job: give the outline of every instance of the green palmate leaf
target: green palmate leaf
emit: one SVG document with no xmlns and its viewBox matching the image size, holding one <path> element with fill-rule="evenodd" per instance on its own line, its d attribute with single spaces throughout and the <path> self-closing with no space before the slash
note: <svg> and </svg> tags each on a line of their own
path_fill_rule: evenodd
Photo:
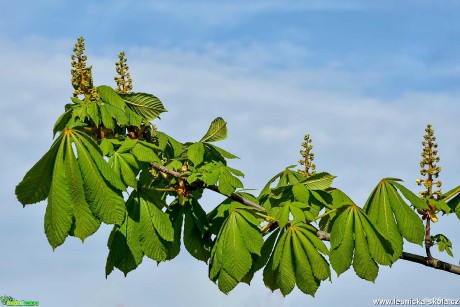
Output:
<svg viewBox="0 0 460 307">
<path fill-rule="evenodd" d="M 124 125 L 128 124 L 129 120 L 129 119 L 125 114 L 123 110 L 110 104 L 102 103 L 99 105 L 99 109 L 101 113 L 101 118 L 102 122 L 106 128 L 110 129 L 114 129 L 115 127 L 115 123 L 116 123 L 120 125 Z"/>
<path fill-rule="evenodd" d="M 203 162 L 204 155 L 205 151 L 203 143 L 199 142 L 190 145 L 187 150 L 187 156 L 190 161 L 196 166 Z"/>
<path fill-rule="evenodd" d="M 266 265 L 269 260 L 273 250 L 275 243 L 280 231 L 280 228 L 278 228 L 266 239 L 263 246 L 261 250 L 261 257 L 258 258 L 254 265 L 253 270 L 257 271 L 261 269 Z"/>
<path fill-rule="evenodd" d="M 432 240 L 437 243 L 435 244 L 438 246 L 438 250 L 441 252 L 445 252 L 444 251 L 450 256 L 453 257 L 453 254 L 451 248 L 452 248 L 452 244 L 450 240 L 445 236 L 442 234 L 438 234 L 434 236 L 433 235 Z"/>
<path fill-rule="evenodd" d="M 200 168 L 201 173 L 203 182 L 209 185 L 215 185 L 218 181 L 220 177 L 220 167 L 215 167 L 219 164 L 215 163 L 210 163 Z"/>
<path fill-rule="evenodd" d="M 379 270 L 378 266 L 372 257 L 370 253 L 368 242 L 364 232 L 363 226 L 360 218 L 358 215 L 354 215 L 354 227 L 355 239 L 358 244 L 356 244 L 353 262 L 353 267 L 357 275 L 364 279 L 374 282 L 378 275 Z"/>
<path fill-rule="evenodd" d="M 139 172 L 139 166 L 134 156 L 130 153 L 119 153 L 117 150 L 109 160 L 109 163 L 113 170 L 126 185 L 132 187 L 136 189 L 137 187 L 137 175 Z"/>
<path fill-rule="evenodd" d="M 118 176 L 115 175 L 108 164 L 104 159 L 101 151 L 99 147 L 89 136 L 82 132 L 77 130 L 72 130 L 78 138 L 74 138 L 74 142 L 79 141 L 79 144 L 83 144 L 84 147 L 96 165 L 105 180 L 111 185 L 115 188 L 121 191 L 125 191 L 125 186 Z"/>
<path fill-rule="evenodd" d="M 283 295 L 285 296 L 291 292 L 295 286 L 296 281 L 292 253 L 292 247 L 291 243 L 292 233 L 289 229 L 286 232 L 286 241 L 283 246 L 283 251 L 281 252 L 281 256 L 277 270 L 277 282 Z"/>
<path fill-rule="evenodd" d="M 89 205 L 86 200 L 83 179 L 79 165 L 73 151 L 72 144 L 68 134 L 66 135 L 67 139 L 65 143 L 66 145 L 65 158 L 64 156 L 67 180 L 67 184 L 70 194 L 71 203 L 74 205 L 74 211 L 73 222 L 70 234 L 81 239 L 83 241 L 97 231 L 101 223 L 99 219 L 95 218 L 90 209 Z"/>
<path fill-rule="evenodd" d="M 48 199 L 48 203 L 45 214 L 45 233 L 51 246 L 54 249 L 63 243 L 68 235 L 72 225 L 72 218 L 74 211 L 74 207 L 72 203 L 72 197 L 67 184 L 68 183 L 64 158 L 66 149 L 65 143 L 68 142 L 68 138 L 64 138 L 60 145 L 59 149 L 57 153 L 53 171 L 53 178 L 50 189 Z"/>
<path fill-rule="evenodd" d="M 390 243 L 385 237 L 381 235 L 377 229 L 363 211 L 363 210 L 353 204 L 341 206 L 332 222 L 330 262 L 333 268 L 339 275 L 348 270 L 352 263 L 356 273 L 360 277 L 370 281 L 374 281 L 378 273 L 378 268 L 376 263 L 383 265 L 390 265 L 395 261 L 393 256 L 394 252 Z"/>
<path fill-rule="evenodd" d="M 348 204 L 353 203 L 353 202 L 350 197 L 340 190 L 335 188 L 329 190 L 328 191 L 332 198 L 332 203 L 333 207 L 338 208 L 342 206 L 344 204 Z"/>
<path fill-rule="evenodd" d="M 208 227 L 206 214 L 196 200 L 192 198 L 189 202 L 190 206 L 187 207 L 188 209 L 185 214 L 184 233 L 184 243 L 185 247 L 193 257 L 197 259 L 206 262 L 209 260 L 212 243 L 209 233 L 206 231 Z"/>
<path fill-rule="evenodd" d="M 302 181 L 303 184 L 310 190 L 324 190 L 330 187 L 335 177 L 327 173 L 323 172 L 322 173 L 318 173 L 313 175 Z"/>
<path fill-rule="evenodd" d="M 345 210 L 341 209 L 332 222 L 330 256 L 330 262 L 333 268 L 339 276 L 344 272 L 348 270 L 351 265 L 352 261 L 354 245 L 353 233 L 354 231 L 354 223 L 353 212 L 350 210 Z M 347 208 L 351 208 L 349 205 Z"/>
<path fill-rule="evenodd" d="M 414 206 L 421 207 L 414 194 L 392 179 L 383 179 L 373 191 L 366 204 L 364 210 L 369 216 L 384 236 L 390 241 L 395 252 L 393 256 L 395 261 L 399 257 L 402 252 L 403 243 L 402 238 L 403 237 L 410 242 L 422 245 L 424 238 L 424 226 L 422 220 L 413 210 L 410 206 L 406 204 L 396 190 L 397 187 L 401 192 Z"/>
<path fill-rule="evenodd" d="M 129 125 L 139 127 L 141 127 L 143 120 L 142 116 L 141 116 L 137 114 L 128 107 L 128 108 L 125 109 L 126 116 L 128 117 L 128 121 Z"/>
<path fill-rule="evenodd" d="M 111 117 L 120 125 L 127 125 L 129 122 L 129 118 L 128 118 L 123 110 L 117 107 L 107 104 L 103 104 L 100 108 L 105 110 L 108 114 Z"/>
<path fill-rule="evenodd" d="M 45 215 L 45 232 L 52 247 L 55 248 L 64 242 L 68 234 L 79 237 L 82 241 L 96 231 L 100 224 L 100 220 L 110 224 L 116 223 L 121 224 L 125 216 L 124 201 L 119 188 L 124 189 L 124 185 L 118 180 L 102 157 L 98 146 L 83 133 L 73 129 L 66 129 L 55 142 L 49 152 L 31 170 L 17 189 L 18 199 L 26 203 L 44 199 L 48 196 L 48 204 Z M 78 154 L 78 160 L 75 154 L 73 144 Z M 35 188 L 33 192 L 28 189 Z M 27 188 L 23 185 L 27 184 Z"/>
<path fill-rule="evenodd" d="M 236 176 L 243 177 L 244 177 L 244 174 L 240 171 L 236 169 L 229 167 L 225 165 L 223 167 L 224 169 L 229 171 L 231 173 Z"/>
<path fill-rule="evenodd" d="M 166 152 L 169 148 L 173 157 L 178 157 L 182 152 L 182 147 L 183 147 L 181 143 L 177 141 L 173 138 L 162 132 L 158 131 L 157 130 L 156 134 L 158 138 L 160 150 L 161 149 Z"/>
<path fill-rule="evenodd" d="M 330 279 L 330 270 L 329 265 L 320 252 L 329 253 L 323 242 L 315 236 L 316 229 L 302 222 L 298 222 L 293 224 L 285 229 L 279 237 L 278 241 L 269 261 L 264 270 L 264 283 L 273 291 L 279 288 L 284 296 L 292 291 L 296 284 L 301 291 L 307 294 L 314 296 L 322 280 Z"/>
<path fill-rule="evenodd" d="M 457 186 L 457 187 L 453 189 L 442 195 L 442 200 L 447 201 L 446 205 L 447 204 L 451 211 L 456 213 L 456 215 L 460 220 L 460 186 Z"/>
<path fill-rule="evenodd" d="M 101 100 L 106 103 L 118 108 L 122 110 L 124 110 L 126 105 L 125 102 L 120 96 L 117 92 L 110 87 L 105 85 L 102 85 L 97 87 Z"/>
<path fill-rule="evenodd" d="M 174 257 L 172 249 L 174 238 L 174 229 L 171 220 L 167 214 L 160 210 L 158 206 L 163 206 L 163 202 L 157 195 L 143 191 L 133 191 L 126 204 L 128 214 L 122 225 L 114 227 L 108 243 L 109 251 L 106 267 L 106 275 L 109 275 L 115 267 L 122 271 L 125 275 L 136 268 L 141 263 L 144 254 L 148 257 L 159 262 L 167 260 Z M 179 235 L 182 221 L 180 218 Z"/>
<path fill-rule="evenodd" d="M 230 212 L 224 222 L 216 238 L 216 240 L 211 252 L 209 277 L 214 282 L 218 281 L 218 286 L 221 291 L 225 293 L 229 292 L 250 272 L 253 262 L 252 255 L 259 255 L 263 244 L 262 236 L 257 226 L 249 221 L 240 210 L 235 209 Z"/>
<path fill-rule="evenodd" d="M 139 197 L 141 202 L 141 207 L 145 206 L 146 211 L 145 212 L 149 214 L 152 223 L 156 231 L 161 238 L 167 241 L 171 242 L 174 238 L 174 230 L 171 221 L 166 213 L 161 210 L 162 208 L 167 207 L 166 203 L 162 200 L 160 196 L 154 193 L 143 190 L 142 193 L 139 193 Z"/>
<path fill-rule="evenodd" d="M 237 188 L 242 188 L 243 186 L 242 182 L 236 177 L 232 174 L 231 169 L 223 165 L 219 165 L 221 166 L 221 170 L 218 187 L 219 191 L 220 192 L 225 195 L 231 195 L 236 189 Z"/>
<path fill-rule="evenodd" d="M 83 179 L 86 198 L 91 210 L 95 216 L 101 219 L 104 223 L 121 225 L 124 219 L 125 215 L 124 201 L 121 192 L 125 187 L 124 185 L 102 157 L 98 149 L 97 144 L 82 133 L 75 131 L 73 139 L 78 155 L 78 164 L 82 172 Z"/>
<path fill-rule="evenodd" d="M 400 191 L 403 195 L 415 208 L 423 210 L 424 209 L 429 209 L 429 208 L 426 202 L 415 194 L 397 182 L 395 182 L 400 180 L 391 180 L 387 178 L 388 183 L 389 183 L 394 187 Z"/>
<path fill-rule="evenodd" d="M 57 132 L 63 131 L 68 123 L 72 117 L 72 109 L 69 109 L 63 113 L 58 119 L 55 124 L 53 128 L 53 137 L 55 136 Z"/>
<path fill-rule="evenodd" d="M 327 232 L 331 232 L 332 222 L 333 219 L 335 215 L 335 210 L 342 207 L 352 203 L 354 203 L 348 195 L 347 195 L 342 191 L 338 189 L 334 188 L 329 188 L 328 192 L 332 199 L 331 202 L 332 203 L 331 208 L 332 211 L 326 211 L 330 213 L 321 218 L 319 225 L 320 229 L 325 231 Z"/>
<path fill-rule="evenodd" d="M 292 194 L 294 195 L 295 199 L 301 202 L 305 203 L 309 203 L 310 197 L 310 192 L 308 188 L 304 185 L 299 183 L 298 184 L 294 184 L 292 187 Z"/>
<path fill-rule="evenodd" d="M 105 107 L 100 107 L 101 117 L 102 124 L 107 128 L 110 129 L 114 129 L 115 127 L 115 123 L 112 117 Z"/>
<path fill-rule="evenodd" d="M 439 200 L 429 199 L 428 201 L 436 208 L 440 210 L 444 213 L 449 213 L 451 212 L 451 208 L 450 207 L 445 201 L 441 200 Z"/>
<path fill-rule="evenodd" d="M 128 224 L 120 228 L 119 226 L 115 226 L 114 229 L 110 235 L 108 243 L 109 251 L 107 259 L 105 271 L 106 271 L 106 277 L 116 268 L 123 272 L 125 276 L 131 271 L 137 268 L 142 261 L 143 257 L 142 251 L 139 247 L 139 243 L 126 238 L 126 236 L 131 233 L 128 229 Z"/>
<path fill-rule="evenodd" d="M 32 204 L 44 200 L 48 197 L 51 185 L 53 172 L 56 156 L 63 138 L 62 134 L 55 141 L 49 150 L 26 174 L 21 182 L 16 186 L 15 192 L 18 199 L 22 204 L 24 206 L 28 204 Z"/>
<path fill-rule="evenodd" d="M 143 252 L 150 258 L 159 262 L 167 260 L 170 246 L 174 239 L 174 229 L 168 215 L 159 209 L 156 203 L 162 202 L 159 198 L 144 193 L 139 194 L 138 201 L 140 205 L 141 214 L 140 215 L 140 225 L 141 229 L 140 240 Z"/>
<path fill-rule="evenodd" d="M 274 217 L 278 223 L 278 224 L 281 227 L 279 228 L 283 228 L 287 225 L 289 221 L 289 216 L 290 212 L 289 208 L 289 204 L 290 203 L 286 202 L 280 205 L 280 207 L 275 207 L 270 210 L 269 211 L 270 215 Z"/>
<path fill-rule="evenodd" d="M 150 94 L 144 93 L 131 93 L 129 94 L 120 94 L 120 95 L 130 110 L 136 114 L 142 117 L 147 122 L 159 117 L 160 114 L 167 111 L 164 107 L 160 100 L 156 97 Z"/>
<path fill-rule="evenodd" d="M 320 281 L 313 276 L 312 267 L 308 259 L 305 254 L 305 250 L 302 248 L 302 244 L 300 239 L 295 235 L 292 236 L 292 242 L 295 262 L 295 278 L 298 288 L 303 292 L 312 296 L 314 295 L 319 287 Z M 313 253 L 317 252 L 314 249 L 312 252 Z"/>
<path fill-rule="evenodd" d="M 277 174 L 272 178 L 271 178 L 262 190 L 258 198 L 262 198 L 265 195 L 269 195 L 271 186 L 278 178 L 279 180 L 276 186 L 279 187 L 289 185 L 293 185 L 300 182 L 301 180 L 305 179 L 305 177 L 297 172 L 292 170 L 292 168 L 296 167 L 296 165 L 292 165 L 288 167 L 283 171 Z"/>
<path fill-rule="evenodd" d="M 173 241 L 167 245 L 167 255 L 166 260 L 170 260 L 176 257 L 180 253 L 181 243 L 181 239 L 183 220 L 183 206 L 177 201 L 170 206 L 170 210 L 168 215 L 174 230 L 174 237 Z"/>
<path fill-rule="evenodd" d="M 87 113 L 89 117 L 95 124 L 97 127 L 101 122 L 101 118 L 99 115 L 99 111 L 98 104 L 93 102 L 89 102 L 87 106 Z"/>
<path fill-rule="evenodd" d="M 135 139 L 129 139 L 129 138 L 125 140 L 121 143 L 121 145 L 117 150 L 118 153 L 128 153 L 137 145 L 138 141 Z"/>
<path fill-rule="evenodd" d="M 153 162 L 160 163 L 161 161 L 160 159 L 152 148 L 148 143 L 141 141 L 140 141 L 132 148 L 132 152 L 138 161 L 149 162 Z"/>
<path fill-rule="evenodd" d="M 425 230 L 423 223 L 420 217 L 406 204 L 393 186 L 389 185 L 386 189 L 389 197 L 388 198 L 398 226 L 399 231 L 404 238 L 410 242 L 418 244 L 422 246 L 424 240 Z"/>
<path fill-rule="evenodd" d="M 212 144 L 207 144 L 207 145 L 212 147 L 213 148 L 218 152 L 225 158 L 230 159 L 238 159 L 240 158 L 235 155 L 219 147 Z"/>
<path fill-rule="evenodd" d="M 277 221 L 280 228 L 284 227 L 288 224 L 291 214 L 294 221 L 306 221 L 307 216 L 309 220 L 314 220 L 314 216 L 312 216 L 307 210 L 310 208 L 307 204 L 299 202 L 290 202 L 289 201 L 281 203 L 279 207 L 274 207 L 269 210 L 270 215 L 274 217 Z"/>
<path fill-rule="evenodd" d="M 114 151 L 114 144 L 112 140 L 110 139 L 105 138 L 103 139 L 102 139 L 100 144 L 99 145 L 100 148 L 102 152 L 103 156 L 109 156 L 113 155 Z M 118 140 L 117 142 L 119 143 Z"/>
<path fill-rule="evenodd" d="M 460 194 L 460 186 L 458 186 L 441 195 L 441 199 L 444 199 L 442 200 L 447 201 L 453 197 L 459 194 Z"/>
<path fill-rule="evenodd" d="M 329 251 L 324 243 L 320 239 L 316 237 L 316 229 L 307 229 L 306 227 L 302 227 L 305 223 L 299 223 L 293 225 L 297 227 L 298 232 L 295 233 L 308 257 L 312 270 L 314 277 L 320 280 L 325 280 L 331 277 L 331 273 L 330 268 L 328 263 L 325 259 L 320 253 L 325 255 L 329 255 Z"/>
<path fill-rule="evenodd" d="M 116 268 L 123 272 L 125 276 L 131 271 L 137 268 L 142 261 L 144 255 L 140 241 L 140 235 L 145 231 L 141 227 L 140 223 L 141 215 L 141 209 L 135 198 L 130 196 L 126 204 L 128 213 L 126 218 L 121 226 L 115 225 L 110 235 L 108 242 L 109 253 L 107 258 L 106 267 L 106 277 Z"/>
<path fill-rule="evenodd" d="M 452 209 L 451 210 L 455 212 L 458 218 L 460 219 L 460 193 L 458 194 L 447 202 L 448 206 Z"/>
<path fill-rule="evenodd" d="M 221 117 L 217 117 L 217 118 L 213 120 L 207 132 L 202 138 L 199 142 L 215 142 L 223 140 L 227 137 L 227 128 L 226 124 L 227 124 Z"/>
<path fill-rule="evenodd" d="M 382 180 L 373 191 L 369 197 L 364 207 L 364 211 L 372 220 L 383 236 L 389 240 L 394 251 L 393 260 L 394 262 L 402 254 L 403 246 L 403 239 L 394 216 L 395 212 L 393 210 L 390 198 L 390 192 L 393 187 L 386 182 L 386 180 Z M 397 213 L 401 215 L 401 212 Z"/>
<path fill-rule="evenodd" d="M 206 245 L 205 241 L 203 239 L 203 234 L 199 230 L 191 214 L 185 214 L 184 233 L 184 245 L 188 252 L 194 257 L 199 260 L 206 262 L 208 261 L 210 254 L 210 248 L 211 244 L 210 243 Z"/>
<path fill-rule="evenodd" d="M 211 162 L 217 163 L 221 163 L 225 165 L 227 165 L 226 157 L 224 156 L 233 156 L 233 155 L 229 153 L 222 150 L 220 152 L 215 148 L 217 147 L 209 143 L 203 143 L 204 151 L 203 160 L 207 162 L 208 163 L 213 163 Z"/>
<path fill-rule="evenodd" d="M 72 117 L 74 118 L 78 118 L 82 121 L 84 121 L 88 115 L 87 109 L 88 103 L 88 101 L 84 100 L 83 101 L 77 98 L 73 97 L 71 99 L 73 103 L 74 103 L 70 109 L 72 110 Z"/>
</svg>

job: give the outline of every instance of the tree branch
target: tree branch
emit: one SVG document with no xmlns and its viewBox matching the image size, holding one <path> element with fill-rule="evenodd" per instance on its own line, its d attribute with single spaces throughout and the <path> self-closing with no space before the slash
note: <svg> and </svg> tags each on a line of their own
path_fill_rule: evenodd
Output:
<svg viewBox="0 0 460 307">
<path fill-rule="evenodd" d="M 430 259 L 427 257 L 422 256 L 405 252 L 404 251 L 400 257 L 400 259 L 401 259 L 417 263 L 422 264 L 426 266 L 431 267 L 435 269 L 446 271 L 455 274 L 460 275 L 460 266 L 454 265 L 440 260 L 435 258 Z"/>
<path fill-rule="evenodd" d="M 230 198 L 235 201 L 247 206 L 252 207 L 258 210 L 265 211 L 267 210 L 258 204 L 251 201 L 245 198 L 238 194 L 234 193 L 230 195 L 224 195 L 219 191 L 217 186 L 213 185 L 208 185 L 201 181 L 199 179 L 193 183 L 201 187 L 206 188 L 215 192 L 221 194 Z M 170 175 L 178 179 L 182 180 L 187 181 L 187 178 L 180 173 L 157 164 L 151 163 L 150 164 L 151 167 L 159 171 Z"/>
<path fill-rule="evenodd" d="M 435 258 L 430 258 L 419 255 L 403 252 L 399 259 L 421 264 L 435 269 L 441 270 L 455 274 L 460 275 L 460 266 L 448 263 Z M 208 185 L 203 182 L 198 180 L 197 184 L 204 188 L 206 188 L 223 195 L 229 197 L 234 200 L 244 205 L 260 210 L 265 211 L 265 208 L 245 198 L 238 194 L 233 193 L 229 196 L 222 194 L 215 185 Z M 150 166 L 155 169 L 159 171 L 170 175 L 176 178 L 186 181 L 188 179 L 180 173 L 169 169 L 163 166 L 152 163 L 151 162 Z M 324 231 L 318 230 L 316 234 L 318 238 L 324 241 L 330 241 L 330 233 Z"/>
</svg>

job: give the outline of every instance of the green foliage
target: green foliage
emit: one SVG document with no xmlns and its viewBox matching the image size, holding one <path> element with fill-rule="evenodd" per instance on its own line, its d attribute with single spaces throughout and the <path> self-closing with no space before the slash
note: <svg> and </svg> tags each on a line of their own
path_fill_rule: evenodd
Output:
<svg viewBox="0 0 460 307">
<path fill-rule="evenodd" d="M 156 97 L 150 94 L 144 93 L 131 93 L 127 94 L 120 94 L 121 97 L 130 110 L 141 117 L 146 123 L 160 117 L 159 116 L 160 114 L 167 111 L 164 107 L 160 100 Z"/>
<path fill-rule="evenodd" d="M 273 291 L 279 288 L 284 296 L 290 293 L 296 285 L 304 293 L 314 296 L 322 280 L 330 278 L 330 270 L 328 262 L 321 254 L 328 255 L 329 251 L 322 241 L 316 237 L 316 228 L 302 222 L 297 222 L 284 229 L 279 237 L 273 252 L 264 270 L 263 276 L 265 284 Z"/>
<path fill-rule="evenodd" d="M 79 38 L 73 58 L 72 83 L 76 91 L 53 127 L 55 140 L 43 157 L 27 172 L 15 191 L 18 200 L 24 206 L 47 200 L 44 225 L 47 238 L 53 249 L 62 244 L 69 235 L 84 240 L 98 230 L 101 223 L 112 224 L 113 228 L 108 240 L 106 277 L 116 268 L 126 275 L 139 266 L 145 256 L 159 263 L 175 258 L 180 252 L 182 243 L 191 256 L 209 265 L 209 277 L 226 294 L 242 282 L 249 284 L 257 271 L 263 269 L 263 279 L 267 287 L 273 291 L 279 288 L 283 295 L 288 295 L 296 285 L 302 292 L 314 296 L 322 281 L 331 278 L 331 266 L 339 276 L 352 266 L 359 277 L 373 282 L 378 275 L 379 265 L 392 265 L 403 252 L 403 240 L 422 245 L 426 232 L 421 218 L 437 221 L 434 214 L 440 211 L 447 213 L 454 211 L 460 219 L 460 187 L 441 196 L 420 198 L 393 178 L 384 178 L 371 194 L 362 210 L 344 192 L 331 186 L 335 177 L 327 172 L 315 173 L 311 141 L 307 135 L 301 153 L 304 170 L 296 171 L 290 166 L 270 179 L 257 198 L 243 191 L 242 172 L 229 166 L 229 160 L 239 157 L 211 143 L 227 138 L 227 123 L 220 117 L 213 120 L 204 136 L 197 142 L 180 142 L 150 123 L 167 110 L 156 96 L 146 93 L 129 93 L 132 87 L 124 53 L 117 64 L 117 91 L 106 85 L 93 86 L 91 70 L 85 63 L 83 40 Z M 201 206 L 200 199 L 207 188 L 229 197 L 208 213 Z M 452 256 L 451 243 L 443 234 L 431 237 L 438 248 Z M 310 224 L 319 220 L 319 229 L 330 232 L 330 249 L 317 237 L 321 234 Z M 435 172 L 429 168 L 425 172 Z"/>
<path fill-rule="evenodd" d="M 24 206 L 28 204 L 33 204 L 44 200 L 48 197 L 51 185 L 53 174 L 53 168 L 63 135 L 53 143 L 53 144 L 48 152 L 28 171 L 21 182 L 17 186 L 15 192 L 18 199 Z"/>
<path fill-rule="evenodd" d="M 401 192 L 411 203 L 417 209 L 428 208 L 423 201 L 401 185 L 397 183 L 398 179 L 386 178 L 381 180 L 370 196 L 365 205 L 364 210 L 369 216 L 384 237 L 390 241 L 394 252 L 392 256 L 392 261 L 396 261 L 402 253 L 403 247 L 403 237 L 410 242 L 422 245 L 424 238 L 424 227 L 421 219 L 404 201 L 397 191 L 397 187 Z"/>
<path fill-rule="evenodd" d="M 254 264 L 253 259 L 253 255 L 260 256 L 261 249 L 263 244 L 263 238 L 257 226 L 261 222 L 248 212 L 237 203 L 231 202 L 228 204 L 222 204 L 215 217 L 218 221 L 214 221 L 214 225 L 220 222 L 222 223 L 212 250 L 209 267 L 209 277 L 212 281 L 217 282 L 220 290 L 225 293 L 229 292 L 250 273 L 251 268 Z M 219 221 L 223 218 L 223 222 Z"/>
<path fill-rule="evenodd" d="M 453 257 L 453 254 L 451 248 L 452 248 L 452 244 L 450 240 L 445 236 L 442 234 L 438 234 L 434 236 L 432 236 L 431 240 L 437 244 L 439 252 L 443 252 L 445 251 L 449 256 Z"/>
<path fill-rule="evenodd" d="M 209 259 L 212 245 L 212 241 L 210 237 L 209 226 L 206 213 L 195 198 L 190 198 L 189 203 L 190 205 L 186 207 L 187 209 L 184 214 L 184 245 L 187 250 L 193 257 L 206 263 Z"/>
<path fill-rule="evenodd" d="M 330 261 L 333 268 L 339 275 L 348 270 L 353 261 L 353 267 L 357 275 L 362 278 L 370 281 L 374 281 L 378 274 L 378 267 L 377 263 L 383 265 L 390 265 L 396 260 L 393 255 L 395 254 L 391 241 L 381 234 L 363 210 L 354 204 L 344 204 L 338 211 L 332 222 L 330 256 Z"/>
<path fill-rule="evenodd" d="M 28 172 L 23 180 L 16 188 L 17 197 L 24 205 L 37 202 L 48 197 L 48 204 L 45 215 L 45 232 L 50 243 L 53 248 L 61 245 L 69 234 L 78 237 L 82 240 L 91 235 L 98 229 L 101 221 L 108 224 L 122 224 L 125 215 L 124 202 L 121 192 L 125 190 L 125 186 L 114 173 L 102 156 L 97 144 L 84 133 L 75 129 L 67 129 L 56 140 L 48 153 Z"/>
<path fill-rule="evenodd" d="M 447 203 L 451 210 L 455 212 L 458 218 L 460 219 L 460 193 L 454 197 Z"/>
<path fill-rule="evenodd" d="M 122 271 L 125 275 L 136 268 L 142 261 L 144 255 L 159 262 L 168 260 L 168 250 L 172 248 L 172 243 L 174 240 L 174 230 L 173 225 L 168 215 L 160 209 L 166 206 L 157 194 L 146 191 L 136 191 L 131 193 L 126 205 L 127 217 L 120 226 L 116 225 L 113 229 L 108 242 L 109 252 L 106 267 L 106 273 L 107 277 L 115 267 Z"/>
<path fill-rule="evenodd" d="M 226 139 L 227 135 L 227 129 L 226 122 L 220 117 L 219 117 L 212 121 L 212 122 L 207 132 L 202 138 L 199 142 L 215 142 L 220 141 Z"/>
</svg>

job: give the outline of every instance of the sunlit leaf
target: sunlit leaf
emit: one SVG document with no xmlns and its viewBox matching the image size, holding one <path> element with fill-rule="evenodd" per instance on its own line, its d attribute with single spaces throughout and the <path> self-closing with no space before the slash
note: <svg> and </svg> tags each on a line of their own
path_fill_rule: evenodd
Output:
<svg viewBox="0 0 460 307">
<path fill-rule="evenodd" d="M 215 142 L 223 140 L 227 137 L 227 128 L 226 123 L 221 117 L 217 117 L 217 118 L 213 120 L 207 132 L 202 138 L 199 142 Z"/>
<path fill-rule="evenodd" d="M 136 114 L 142 117 L 147 122 L 159 117 L 160 114 L 167 111 L 164 107 L 160 100 L 156 97 L 150 94 L 144 93 L 130 93 L 128 94 L 120 94 L 120 95 L 130 110 Z"/>
</svg>

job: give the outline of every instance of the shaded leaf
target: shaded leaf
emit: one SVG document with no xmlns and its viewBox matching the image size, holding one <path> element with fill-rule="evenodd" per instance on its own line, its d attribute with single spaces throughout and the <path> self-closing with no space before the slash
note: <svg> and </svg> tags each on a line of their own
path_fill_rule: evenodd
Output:
<svg viewBox="0 0 460 307">
<path fill-rule="evenodd" d="M 279 288 L 284 296 L 288 294 L 293 290 L 295 284 L 304 293 L 314 296 L 322 280 L 330 278 L 330 270 L 329 265 L 325 259 L 317 249 L 318 245 L 322 251 L 328 251 L 325 245 L 315 236 L 316 229 L 303 222 L 299 222 L 291 225 L 285 229 L 279 237 L 278 241 L 269 261 L 264 270 L 264 283 L 273 291 Z"/>
<path fill-rule="evenodd" d="M 240 158 L 227 151 L 219 147 L 212 144 L 207 144 L 216 150 L 218 152 L 225 158 L 230 159 L 238 159 Z"/>
<path fill-rule="evenodd" d="M 56 134 L 56 133 L 64 130 L 67 124 L 71 118 L 72 116 L 72 109 L 69 109 L 63 113 L 58 119 L 55 124 L 53 128 L 53 138 Z"/>
<path fill-rule="evenodd" d="M 26 174 L 21 182 L 16 186 L 15 193 L 18 199 L 22 204 L 24 206 L 28 204 L 32 204 L 44 200 L 48 197 L 51 185 L 53 174 L 53 172 L 56 156 L 63 138 L 62 134 L 55 141 L 49 150 Z"/>
</svg>

